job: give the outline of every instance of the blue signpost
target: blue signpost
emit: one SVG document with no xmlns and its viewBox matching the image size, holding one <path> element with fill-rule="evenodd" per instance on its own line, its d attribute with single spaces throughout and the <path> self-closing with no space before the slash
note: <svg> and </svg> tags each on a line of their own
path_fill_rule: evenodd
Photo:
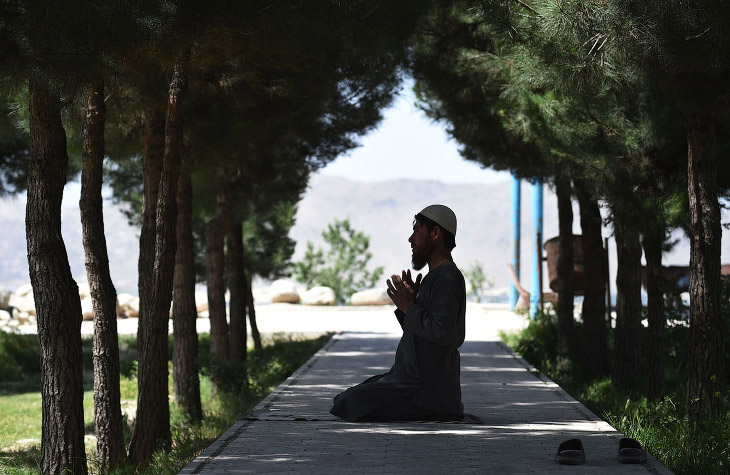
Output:
<svg viewBox="0 0 730 475">
<path fill-rule="evenodd" d="M 541 305 L 541 281 L 543 223 L 543 183 L 542 178 L 538 178 L 532 186 L 533 230 L 534 244 L 531 271 L 530 302 L 530 309 L 529 314 L 534 319 Z"/>
<path fill-rule="evenodd" d="M 512 245 L 512 265 L 516 276 L 519 281 L 520 275 L 520 242 L 521 220 L 521 183 L 520 179 L 513 175 L 512 178 L 512 210 L 511 219 L 513 232 Z M 514 282 L 510 281 L 509 300 L 509 306 L 510 310 L 514 310 L 519 298 L 519 294 Z"/>
</svg>

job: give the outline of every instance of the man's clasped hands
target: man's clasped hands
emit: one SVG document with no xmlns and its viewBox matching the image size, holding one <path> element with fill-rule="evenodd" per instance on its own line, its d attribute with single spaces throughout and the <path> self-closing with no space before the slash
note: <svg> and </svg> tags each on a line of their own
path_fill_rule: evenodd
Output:
<svg viewBox="0 0 730 475">
<path fill-rule="evenodd" d="M 403 270 L 401 276 L 394 274 L 387 281 L 388 288 L 387 293 L 397 308 L 405 313 L 411 305 L 415 302 L 417 293 L 422 279 L 422 274 L 418 274 L 414 283 L 410 270 Z"/>
</svg>

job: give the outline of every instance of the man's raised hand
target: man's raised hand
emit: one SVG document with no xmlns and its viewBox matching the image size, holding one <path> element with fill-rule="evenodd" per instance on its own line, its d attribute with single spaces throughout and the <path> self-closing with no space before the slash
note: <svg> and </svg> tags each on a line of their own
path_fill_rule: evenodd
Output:
<svg viewBox="0 0 730 475">
<path fill-rule="evenodd" d="M 411 305 L 415 302 L 416 294 L 411 285 L 396 274 L 392 274 L 391 279 L 386 280 L 388 288 L 387 293 L 397 308 L 405 313 Z M 417 281 L 420 285 L 420 280 L 418 277 Z"/>
<path fill-rule="evenodd" d="M 417 294 L 419 289 L 422 278 L 422 274 L 420 273 L 417 275 L 415 283 L 412 279 L 410 269 L 402 271 L 402 279 L 405 283 L 409 285 L 412 290 Z"/>
</svg>

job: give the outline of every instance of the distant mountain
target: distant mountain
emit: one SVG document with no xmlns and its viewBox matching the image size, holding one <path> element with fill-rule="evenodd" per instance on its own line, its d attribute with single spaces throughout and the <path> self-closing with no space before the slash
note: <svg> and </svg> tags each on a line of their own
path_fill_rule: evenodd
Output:
<svg viewBox="0 0 730 475">
<path fill-rule="evenodd" d="M 0 285 L 13 290 L 22 285 L 30 282 L 28 271 L 26 243 L 25 238 L 25 214 L 26 198 L 24 194 L 15 197 L 0 199 L 0 228 L 6 231 L 0 235 Z M 137 294 L 138 229 L 129 225 L 120 208 L 107 199 L 104 204 L 105 233 L 107 241 L 111 275 L 117 292 Z M 79 206 L 80 183 L 72 182 L 66 185 L 62 207 L 62 234 L 66 247 L 72 274 L 77 282 L 86 282 L 85 257 L 83 246 Z"/>
<path fill-rule="evenodd" d="M 497 288 L 507 286 L 509 282 L 506 265 L 511 259 L 511 236 L 510 213 L 511 185 L 509 181 L 491 184 L 445 184 L 437 181 L 403 180 L 372 183 L 359 182 L 326 175 L 315 175 L 298 207 L 297 221 L 290 234 L 297 242 L 294 260 L 302 258 L 307 240 L 323 246 L 321 231 L 336 218 L 349 218 L 354 228 L 371 236 L 372 266 L 385 265 L 384 283 L 388 275 L 410 267 L 410 247 L 407 240 L 410 235 L 413 216 L 427 205 L 437 203 L 449 205 L 459 218 L 454 259 L 463 269 L 475 261 L 480 261 Z M 0 256 L 0 285 L 13 290 L 29 281 L 27 265 L 25 235 L 25 196 L 0 199 Z M 112 277 L 118 292 L 136 293 L 139 230 L 129 224 L 119 208 L 106 199 L 104 206 L 106 233 Z M 62 233 L 67 247 L 72 273 L 78 282 L 86 281 L 78 200 L 80 184 L 70 182 L 66 188 L 62 210 Z M 532 264 L 533 246 L 531 187 L 527 182 L 522 184 L 522 283 L 529 288 L 529 269 Z M 544 235 L 547 239 L 558 235 L 556 196 L 546 186 L 544 198 Z M 687 265 L 689 258 L 689 241 L 679 233 L 675 234 L 681 240 L 665 258 L 665 264 Z M 723 262 L 730 262 L 730 239 L 723 237 Z M 611 239 L 611 272 L 616 274 L 615 247 Z M 578 209 L 574 206 L 574 233 L 580 233 Z M 730 215 L 723 213 L 723 222 L 730 221 Z"/>
</svg>

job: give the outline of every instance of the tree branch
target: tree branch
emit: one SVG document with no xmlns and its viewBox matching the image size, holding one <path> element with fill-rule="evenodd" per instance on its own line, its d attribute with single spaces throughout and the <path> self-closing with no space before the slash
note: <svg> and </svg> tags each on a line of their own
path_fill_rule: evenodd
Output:
<svg viewBox="0 0 730 475">
<path fill-rule="evenodd" d="M 537 14 L 538 12 L 534 9 L 525 3 L 521 0 L 515 0 L 516 2 L 525 8 L 533 13 Z"/>
<path fill-rule="evenodd" d="M 618 131 L 615 129 L 604 123 L 594 116 L 587 101 L 583 97 L 583 102 L 587 113 L 591 120 L 609 132 L 609 134 L 614 136 L 618 135 Z"/>
</svg>

